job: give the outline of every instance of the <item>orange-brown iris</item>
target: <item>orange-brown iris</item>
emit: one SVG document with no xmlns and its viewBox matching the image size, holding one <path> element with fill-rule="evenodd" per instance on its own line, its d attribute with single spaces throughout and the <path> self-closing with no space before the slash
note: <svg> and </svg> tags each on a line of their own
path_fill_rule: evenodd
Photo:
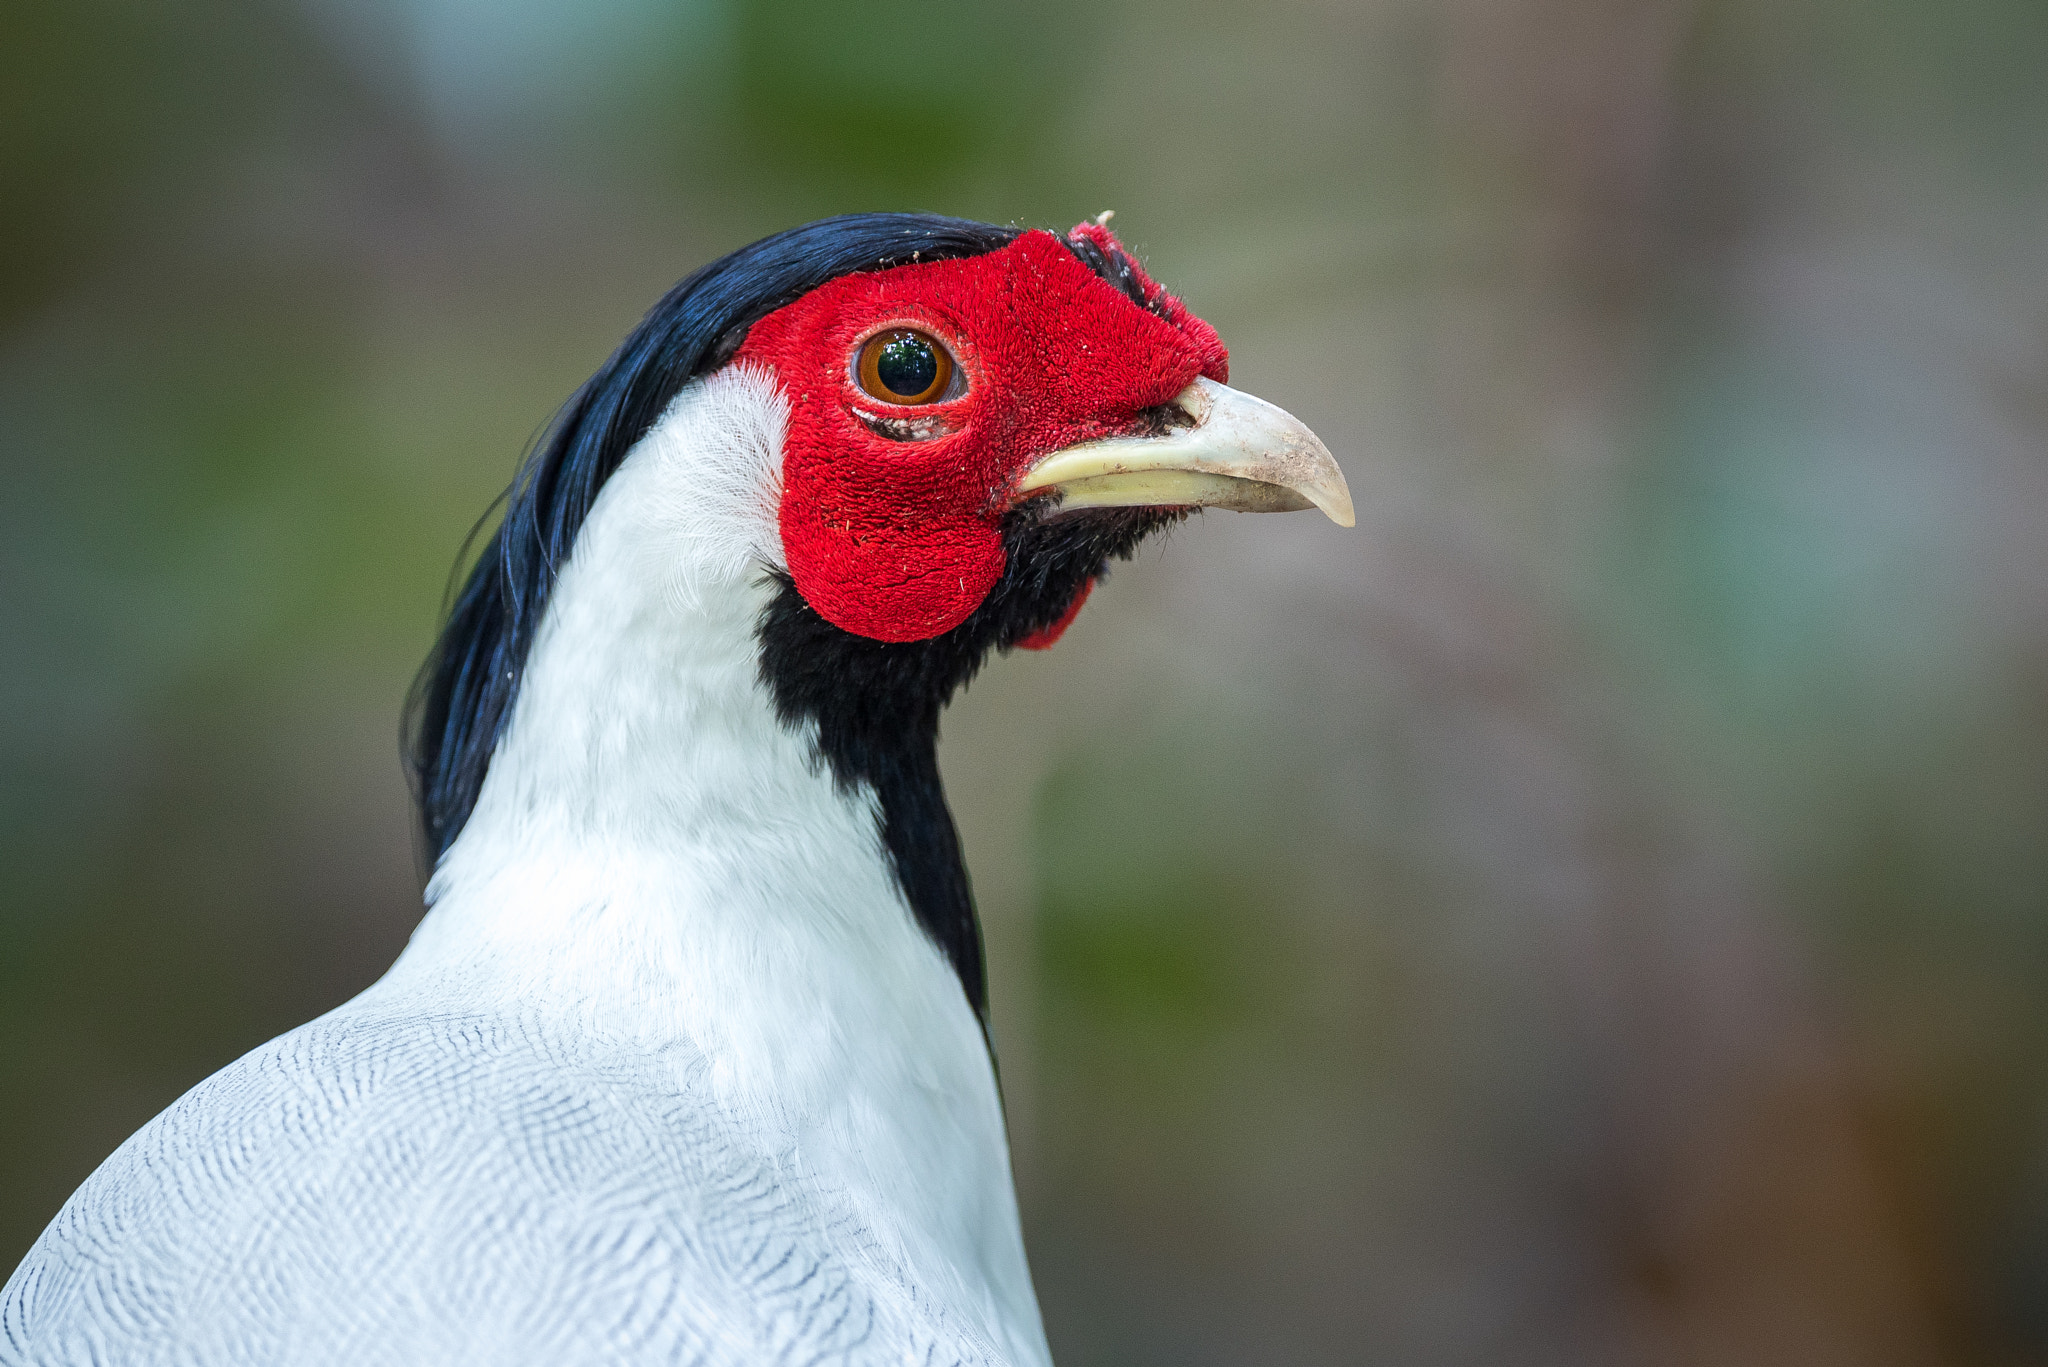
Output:
<svg viewBox="0 0 2048 1367">
<path fill-rule="evenodd" d="M 947 396 L 955 364 L 943 345 L 925 333 L 909 329 L 893 329 L 876 334 L 863 345 L 854 370 L 860 387 L 870 396 L 890 404 L 909 406 L 929 404 Z"/>
</svg>

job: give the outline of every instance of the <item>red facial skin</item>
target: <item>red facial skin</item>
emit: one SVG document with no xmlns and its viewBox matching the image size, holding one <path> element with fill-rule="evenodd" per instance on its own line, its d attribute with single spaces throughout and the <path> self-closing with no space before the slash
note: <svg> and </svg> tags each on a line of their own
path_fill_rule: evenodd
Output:
<svg viewBox="0 0 2048 1367">
<path fill-rule="evenodd" d="M 835 626 L 862 636 L 894 643 L 928 639 L 956 627 L 982 602 L 1005 568 L 998 522 L 1024 472 L 1043 456 L 1078 442 L 1132 431 L 1141 410 L 1168 402 L 1198 376 L 1227 380 L 1227 352 L 1216 333 L 1141 273 L 1139 279 L 1168 317 L 1158 317 L 1091 272 L 1049 233 L 1034 230 L 999 251 L 963 260 L 916 264 L 838 278 L 755 323 L 734 361 L 771 368 L 791 406 L 784 456 L 780 527 L 789 572 L 808 603 Z M 893 327 L 916 328 L 943 342 L 964 374 L 966 392 L 946 402 L 909 407 L 879 401 L 857 387 L 850 362 L 870 336 Z M 923 439 L 895 439 L 875 429 L 891 422 L 912 422 Z M 1117 245 L 1106 229 L 1090 222 L 1074 231 L 1106 248 Z"/>
</svg>

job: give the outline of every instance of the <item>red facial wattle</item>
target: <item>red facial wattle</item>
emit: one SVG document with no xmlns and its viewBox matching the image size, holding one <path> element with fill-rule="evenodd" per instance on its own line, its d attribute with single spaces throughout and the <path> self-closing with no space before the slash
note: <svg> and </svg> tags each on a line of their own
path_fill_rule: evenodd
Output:
<svg viewBox="0 0 2048 1367">
<path fill-rule="evenodd" d="M 1199 376 L 1225 381 L 1228 354 L 1214 331 L 1140 273 L 1137 281 L 1158 313 L 1141 306 L 1087 268 L 1051 234 L 1035 230 L 992 254 L 843 276 L 756 322 L 734 360 L 772 369 L 791 407 L 784 449 L 780 527 L 788 569 L 800 593 L 824 618 L 852 633 L 892 643 L 927 639 L 956 627 L 986 598 L 1006 567 L 999 522 L 1018 479 L 1041 456 L 1081 441 L 1129 431 L 1142 410 L 1168 402 Z M 870 337 L 890 327 L 919 330 L 942 342 L 965 374 L 959 397 L 913 407 L 895 407 L 864 392 L 855 381 L 851 360 Z M 1106 228 L 1087 223 L 1074 232 L 1104 248 L 1116 247 Z"/>
<path fill-rule="evenodd" d="M 1057 643 L 1078 616 L 1092 592 L 1095 580 L 1091 579 L 1085 581 L 1058 618 L 1048 625 L 1026 635 L 1017 642 L 1019 648 L 1036 651 L 1047 650 Z"/>
</svg>

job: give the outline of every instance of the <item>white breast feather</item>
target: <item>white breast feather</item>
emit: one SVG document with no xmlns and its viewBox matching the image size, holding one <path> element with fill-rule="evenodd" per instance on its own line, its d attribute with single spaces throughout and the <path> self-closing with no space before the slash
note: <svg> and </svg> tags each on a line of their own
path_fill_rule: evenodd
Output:
<svg viewBox="0 0 2048 1367">
<path fill-rule="evenodd" d="M 758 679 L 753 631 L 780 548 L 773 517 L 786 406 L 766 373 L 735 368 L 689 387 L 607 484 L 557 585 L 511 721 L 470 820 L 431 880 L 429 912 L 391 973 L 352 1003 L 253 1052 L 200 1085 L 122 1146 L 74 1196 L 0 1294 L 0 1362 L 50 1364 L 511 1364 L 1048 1363 L 1023 1255 L 998 1098 L 979 1027 L 944 957 L 916 925 L 884 862 L 871 794 L 839 792 L 807 740 L 777 723 Z"/>
</svg>

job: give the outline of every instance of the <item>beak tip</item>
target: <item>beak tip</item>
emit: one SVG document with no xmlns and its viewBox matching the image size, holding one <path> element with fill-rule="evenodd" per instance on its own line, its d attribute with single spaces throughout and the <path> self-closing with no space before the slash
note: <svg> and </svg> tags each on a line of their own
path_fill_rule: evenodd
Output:
<svg viewBox="0 0 2048 1367">
<path fill-rule="evenodd" d="M 1336 525 L 1347 528 L 1356 527 L 1354 504 L 1346 481 L 1334 458 L 1320 441 L 1311 435 L 1315 456 L 1315 477 L 1302 485 L 1302 492 Z"/>
<path fill-rule="evenodd" d="M 1346 489 L 1340 488 L 1330 491 L 1317 491 L 1325 496 L 1313 499 L 1313 506 L 1324 513 L 1329 520 L 1340 527 L 1353 528 L 1356 524 L 1354 507 Z"/>
<path fill-rule="evenodd" d="M 1084 442 L 1049 454 L 1025 472 L 1017 487 L 1017 497 L 1056 487 L 1062 491 L 1063 507 L 1131 506 L 1216 507 L 1259 513 L 1319 509 L 1335 524 L 1348 528 L 1356 526 L 1354 506 L 1345 478 L 1325 444 L 1300 421 L 1272 404 L 1202 377 L 1188 386 L 1174 402 L 1193 418 L 1193 426 L 1163 436 L 1119 437 Z"/>
</svg>

